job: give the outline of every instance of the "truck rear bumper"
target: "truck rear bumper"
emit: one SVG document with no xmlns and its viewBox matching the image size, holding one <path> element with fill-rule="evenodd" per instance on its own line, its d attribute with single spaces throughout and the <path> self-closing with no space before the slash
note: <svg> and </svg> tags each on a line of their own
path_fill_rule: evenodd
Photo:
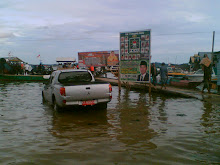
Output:
<svg viewBox="0 0 220 165">
<path fill-rule="evenodd" d="M 105 99 L 92 100 L 84 101 L 66 101 L 65 105 L 67 106 L 71 106 L 72 104 L 72 106 L 77 105 L 86 106 L 86 102 L 87 103 L 89 103 L 87 105 L 95 105 L 101 103 L 106 103 L 111 101 L 111 99 L 107 98 Z"/>
</svg>

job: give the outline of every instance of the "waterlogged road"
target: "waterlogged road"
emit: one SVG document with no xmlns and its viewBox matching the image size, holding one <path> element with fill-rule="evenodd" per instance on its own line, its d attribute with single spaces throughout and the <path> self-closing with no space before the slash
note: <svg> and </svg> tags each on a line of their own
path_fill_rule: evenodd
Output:
<svg viewBox="0 0 220 165">
<path fill-rule="evenodd" d="M 209 101 L 201 101 L 194 99 L 173 98 L 162 95 L 152 95 L 151 97 L 146 93 L 138 91 L 130 91 L 123 89 L 120 94 L 117 87 L 113 87 L 113 99 L 108 105 L 107 110 L 93 110 L 86 108 L 82 110 L 68 110 L 61 113 L 54 112 L 50 106 L 42 104 L 41 97 L 42 83 L 0 83 L 0 164 L 63 164 L 67 165 L 78 164 L 98 165 L 115 164 L 119 165 L 130 164 L 200 164 L 216 164 L 220 163 L 220 110 L 219 105 L 210 103 Z"/>
</svg>

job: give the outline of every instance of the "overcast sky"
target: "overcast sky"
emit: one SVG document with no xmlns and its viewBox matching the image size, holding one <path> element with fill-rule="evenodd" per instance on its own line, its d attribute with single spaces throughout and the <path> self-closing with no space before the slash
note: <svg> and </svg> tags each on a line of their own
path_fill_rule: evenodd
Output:
<svg viewBox="0 0 220 165">
<path fill-rule="evenodd" d="M 220 5 L 220 0 L 166 0 L 72 0 L 0 0 L 0 57 L 7 56 L 10 51 L 13 56 L 20 57 L 23 61 L 33 64 L 39 64 L 39 60 L 37 57 L 39 53 L 44 64 L 56 63 L 56 57 L 76 57 L 78 60 L 78 52 L 90 51 L 119 50 L 119 32 L 132 31 L 148 29 L 152 29 L 151 52 L 153 62 L 188 63 L 189 57 L 199 52 L 210 52 L 212 49 L 212 41 L 213 31 L 215 31 L 215 47 L 214 51 L 220 51 L 220 23 L 219 19 L 220 11 L 219 9 Z"/>
</svg>

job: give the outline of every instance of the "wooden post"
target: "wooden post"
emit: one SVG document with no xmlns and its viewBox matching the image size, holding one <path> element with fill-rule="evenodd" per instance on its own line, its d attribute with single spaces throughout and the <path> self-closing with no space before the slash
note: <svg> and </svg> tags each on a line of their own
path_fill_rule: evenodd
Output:
<svg viewBox="0 0 220 165">
<path fill-rule="evenodd" d="M 121 77 L 120 73 L 120 69 L 119 67 L 118 74 L 118 87 L 120 92 L 121 90 L 121 83 L 120 79 Z"/>
<path fill-rule="evenodd" d="M 149 83 L 149 95 L 151 95 L 151 83 Z"/>
<path fill-rule="evenodd" d="M 128 82 L 126 82 L 126 87 L 129 91 L 130 89 L 130 83 Z"/>
</svg>

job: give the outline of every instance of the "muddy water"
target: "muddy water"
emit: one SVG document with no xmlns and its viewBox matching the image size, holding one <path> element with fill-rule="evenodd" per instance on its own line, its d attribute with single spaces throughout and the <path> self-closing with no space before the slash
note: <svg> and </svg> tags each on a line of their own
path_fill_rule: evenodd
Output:
<svg viewBox="0 0 220 165">
<path fill-rule="evenodd" d="M 107 110 L 98 110 L 87 108 L 80 110 L 67 110 L 61 113 L 54 112 L 50 106 L 42 104 L 41 97 L 41 91 L 44 85 L 40 83 L 0 83 L 0 164 L 69 164 L 86 164 L 90 165 L 97 164 L 115 164 L 119 165 L 130 164 L 216 164 L 220 162 L 220 110 L 219 105 L 210 102 L 193 99 L 173 98 L 162 95 L 152 95 L 151 97 L 146 93 L 138 91 L 129 91 L 124 89 L 119 93 L 117 87 L 113 87 L 113 99 L 108 105 Z"/>
</svg>

